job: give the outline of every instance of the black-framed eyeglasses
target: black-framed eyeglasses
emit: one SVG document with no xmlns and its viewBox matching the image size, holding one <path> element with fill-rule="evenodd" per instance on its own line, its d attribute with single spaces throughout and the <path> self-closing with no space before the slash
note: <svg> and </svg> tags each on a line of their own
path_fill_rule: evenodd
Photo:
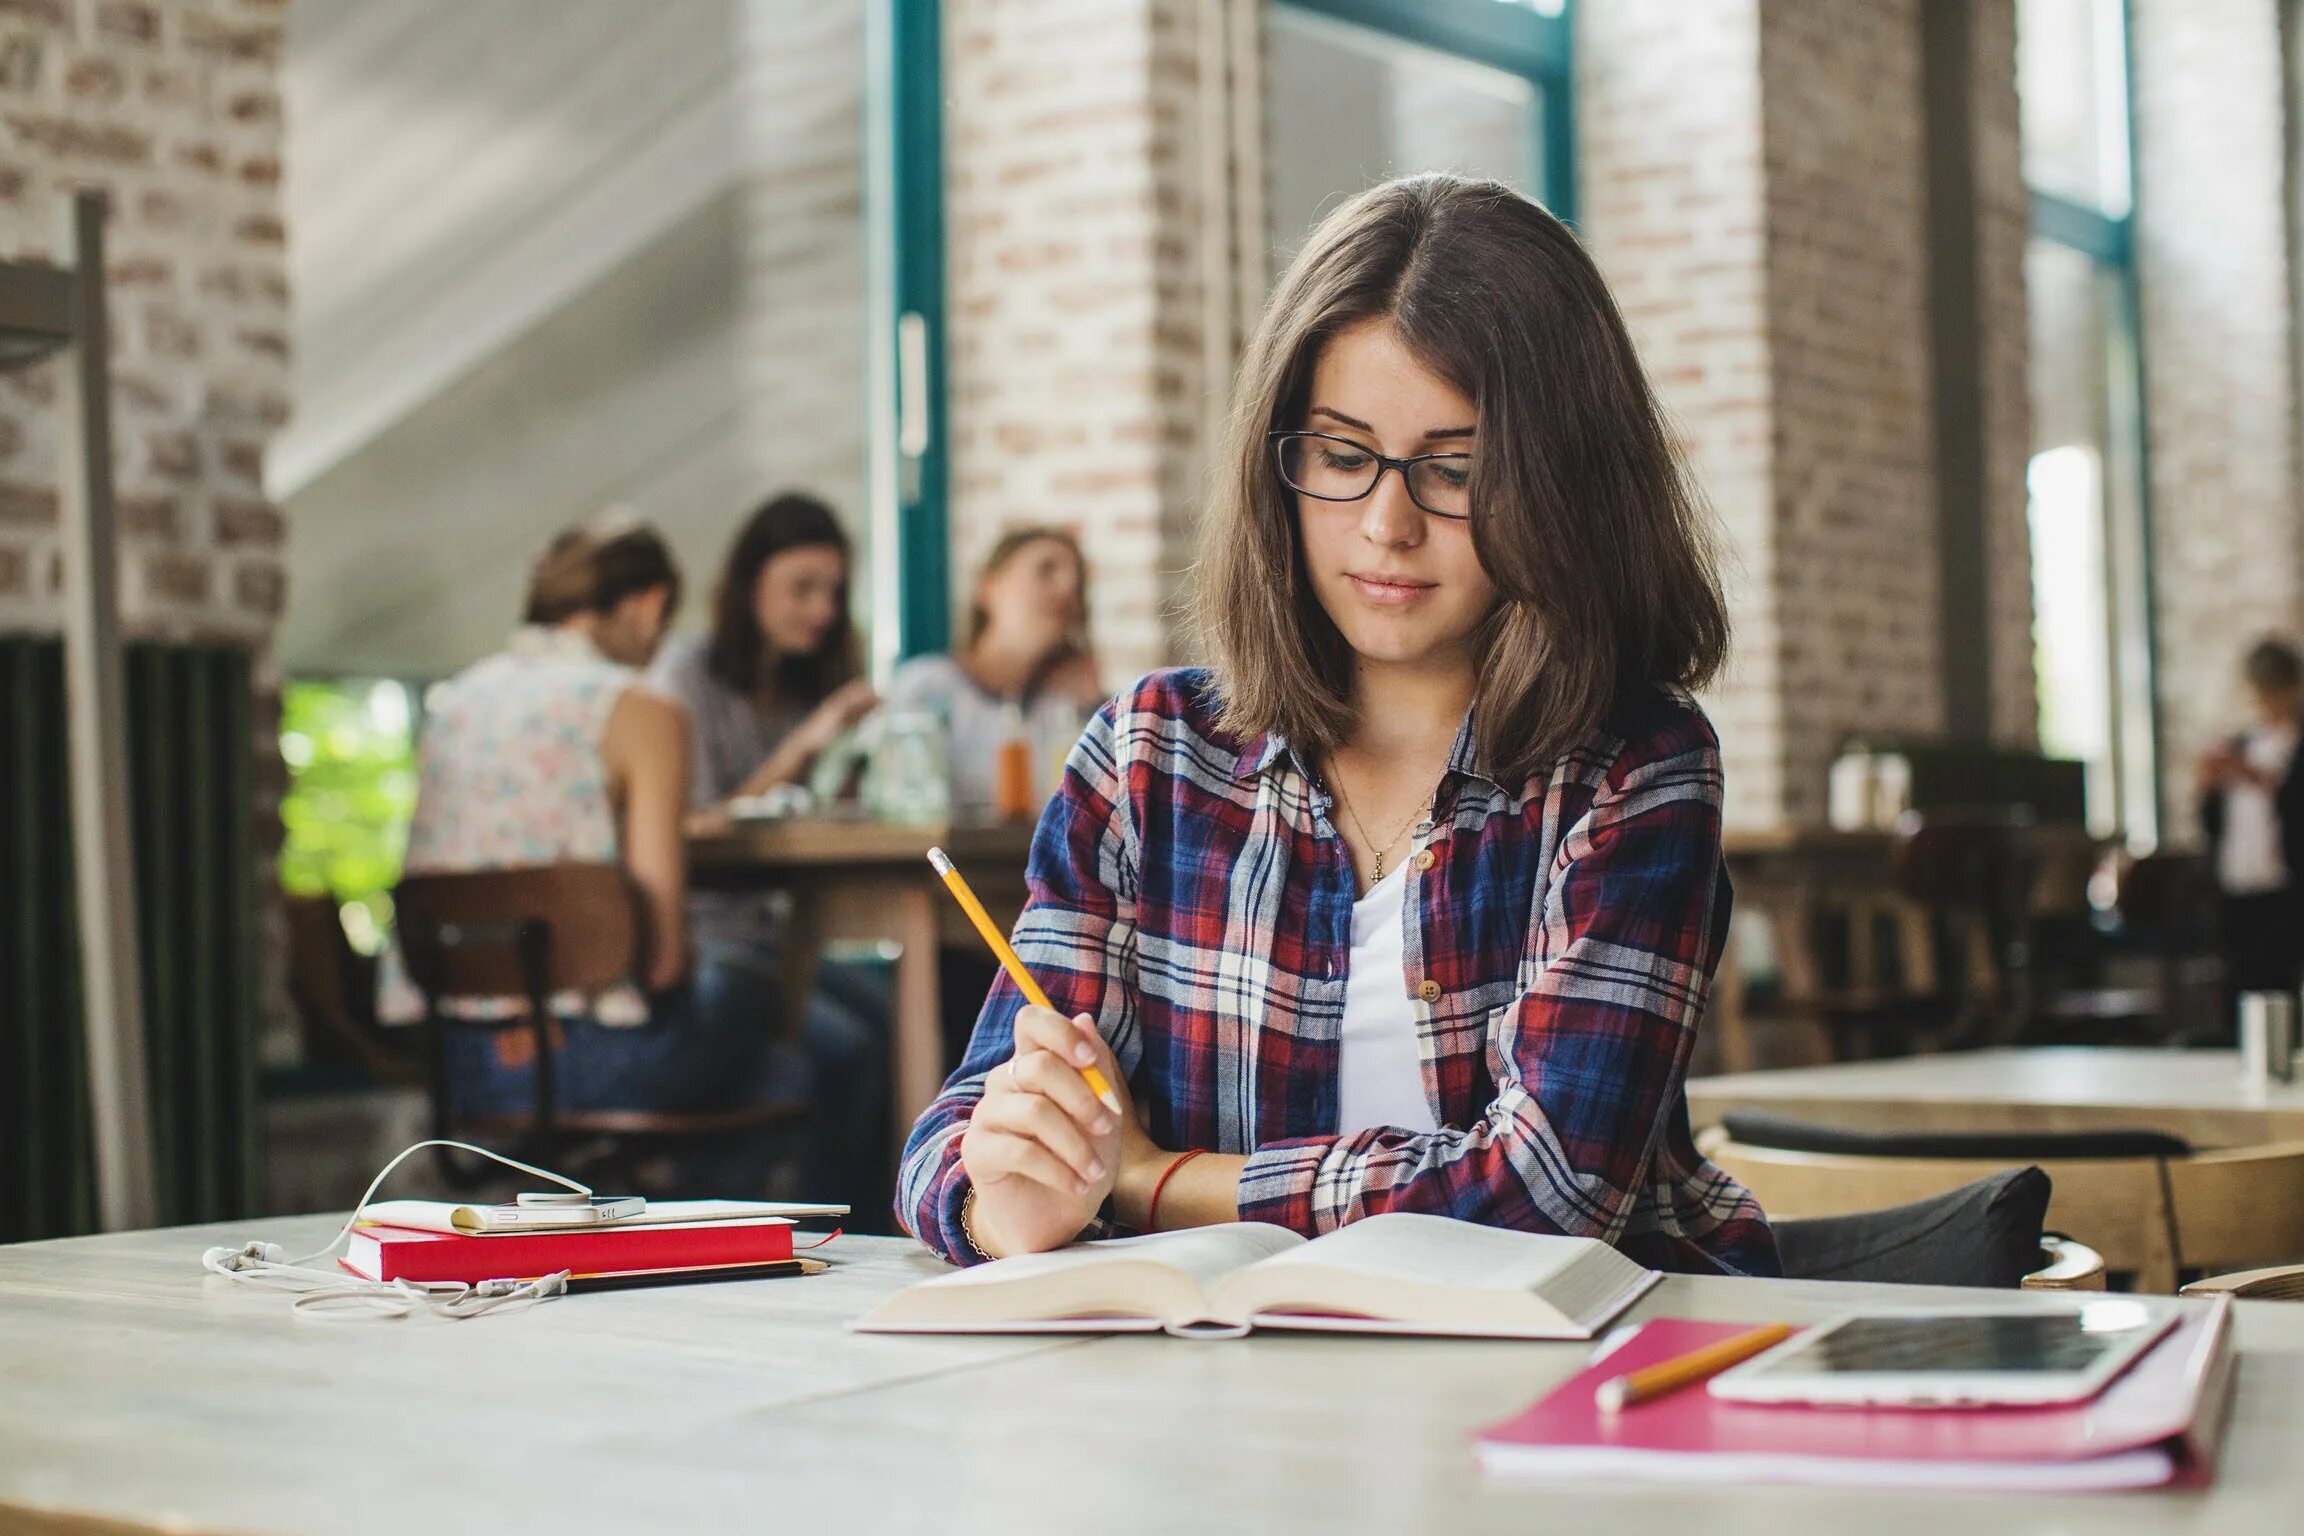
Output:
<svg viewBox="0 0 2304 1536">
<path fill-rule="evenodd" d="M 1470 514 L 1469 486 L 1472 463 L 1470 454 L 1437 453 L 1398 458 L 1384 456 L 1351 439 L 1315 432 L 1275 431 L 1268 433 L 1282 481 L 1297 493 L 1330 502 L 1352 502 L 1371 496 L 1386 470 L 1398 471 L 1414 504 L 1430 515 L 1452 520 L 1466 520 Z"/>
</svg>

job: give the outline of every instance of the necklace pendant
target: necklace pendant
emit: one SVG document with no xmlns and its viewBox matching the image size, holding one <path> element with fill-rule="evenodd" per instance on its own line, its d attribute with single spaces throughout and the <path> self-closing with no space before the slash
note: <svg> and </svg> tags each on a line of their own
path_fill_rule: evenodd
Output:
<svg viewBox="0 0 2304 1536">
<path fill-rule="evenodd" d="M 1384 855 L 1383 851 L 1378 851 L 1375 856 L 1373 866 L 1373 872 L 1374 880 L 1380 883 L 1384 877 Z"/>
</svg>

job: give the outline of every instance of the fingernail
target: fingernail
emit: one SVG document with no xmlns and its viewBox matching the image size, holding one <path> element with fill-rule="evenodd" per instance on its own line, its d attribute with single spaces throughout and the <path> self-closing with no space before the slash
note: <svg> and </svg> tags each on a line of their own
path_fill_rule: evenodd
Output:
<svg viewBox="0 0 2304 1536">
<path fill-rule="evenodd" d="M 1114 1122 L 1107 1116 L 1099 1116 L 1093 1127 L 1095 1134 L 1100 1135 L 1109 1134 L 1114 1127 Z"/>
<path fill-rule="evenodd" d="M 1087 1173 L 1090 1180 L 1100 1179 L 1104 1173 L 1104 1166 L 1100 1160 L 1092 1160 L 1087 1169 Z"/>
<path fill-rule="evenodd" d="M 1095 1059 L 1095 1053 L 1092 1047 L 1083 1042 L 1075 1047 L 1073 1054 L 1074 1060 L 1081 1065 L 1091 1065 Z"/>
</svg>

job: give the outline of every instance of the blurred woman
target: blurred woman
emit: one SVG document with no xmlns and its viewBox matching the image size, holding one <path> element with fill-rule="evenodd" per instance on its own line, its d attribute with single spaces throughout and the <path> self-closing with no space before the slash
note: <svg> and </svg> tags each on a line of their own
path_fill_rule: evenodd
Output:
<svg viewBox="0 0 2304 1536">
<path fill-rule="evenodd" d="M 2220 920 L 2229 991 L 2276 990 L 2293 992 L 2304 979 L 2304 805 L 2304 754 L 2297 749 L 2304 730 L 2304 655 L 2278 639 L 2266 639 L 2253 648 L 2244 661 L 2243 677 L 2257 718 L 2251 727 L 2208 753 L 2199 766 L 2200 813 L 2221 891 Z"/>
<path fill-rule="evenodd" d="M 655 687 L 686 707 L 693 733 L 688 802 L 699 812 L 805 777 L 816 758 L 878 703 L 860 674 L 860 645 L 850 615 L 851 548 L 831 509 L 805 495 L 786 492 L 761 505 L 738 533 L 724 565 L 708 634 L 668 642 L 652 676 Z M 886 990 L 871 972 L 825 963 L 803 1025 L 819 1084 L 809 1199 L 847 1200 L 866 1221 L 886 1204 Z M 688 899 L 689 931 L 701 963 L 771 981 L 781 974 L 781 919 L 772 896 L 696 889 Z"/>
<path fill-rule="evenodd" d="M 1087 639 L 1086 564 L 1076 538 L 1061 529 L 1036 525 L 1015 530 L 999 539 L 977 574 L 965 638 L 953 654 L 916 657 L 897 670 L 887 694 L 891 708 L 924 708 L 944 718 L 948 732 L 952 802 L 956 815 L 982 814 L 994 808 L 997 757 L 1018 713 L 1034 754 L 1034 788 L 1052 784 L 1056 756 L 1066 751 L 1104 697 Z"/>
<path fill-rule="evenodd" d="M 557 1102 L 570 1110 L 704 1111 L 786 1100 L 806 1092 L 805 1065 L 762 1024 L 774 990 L 747 975 L 712 966 L 689 940 L 682 817 L 689 774 L 689 730 L 679 708 L 639 684 L 679 599 L 681 578 L 663 541 L 645 525 L 607 519 L 566 531 L 534 568 L 521 626 L 505 648 L 432 690 L 418 750 L 419 788 L 405 862 L 410 875 L 521 868 L 567 862 L 619 862 L 628 871 L 648 911 L 651 944 L 644 971 L 598 997 L 555 999 L 561 1029 L 555 1055 Z M 525 1030 L 450 1029 L 444 1037 L 449 1095 L 459 1117 L 525 1113 L 536 1094 L 533 1036 Z M 698 1160 L 683 1173 L 708 1193 L 759 1195 L 769 1148 L 764 1144 Z M 404 978 L 396 953 L 387 963 L 383 1012 L 393 1020 L 421 1018 L 424 1004 Z M 524 1011 L 514 999 L 438 999 L 443 1017 L 494 1021 Z"/>
</svg>

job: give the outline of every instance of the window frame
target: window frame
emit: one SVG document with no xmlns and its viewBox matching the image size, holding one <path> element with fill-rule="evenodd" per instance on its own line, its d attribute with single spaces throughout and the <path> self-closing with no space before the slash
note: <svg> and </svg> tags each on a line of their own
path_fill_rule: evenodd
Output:
<svg viewBox="0 0 2304 1536">
<path fill-rule="evenodd" d="M 1514 0 L 1267 0 L 1268 5 L 1288 8 L 1363 27 L 1423 47 L 1521 76 L 1537 89 L 1539 103 L 1535 184 L 1544 188 L 1546 207 L 1573 228 L 1578 220 L 1572 30 L 1576 0 L 1562 0 L 1561 14 L 1550 17 Z"/>
<path fill-rule="evenodd" d="M 2135 574 L 2144 649 L 2142 693 L 2148 718 L 2151 825 L 2138 828 L 2131 819 L 2130 763 L 2120 741 L 2131 693 L 2120 673 L 2119 613 L 2126 597 L 2113 567 L 2114 529 L 2105 529 L 2106 575 L 2113 632 L 2107 638 L 2113 676 L 2108 680 L 2113 709 L 2113 766 L 2116 834 L 2138 855 L 2156 847 L 2169 813 L 2163 712 L 2159 696 L 2160 644 L 2154 558 L 2154 531 L 2140 285 L 2136 263 L 2134 231 L 2139 196 L 2135 166 L 2135 68 L 2132 0 L 2122 0 L 2117 8 L 2123 94 L 2120 127 L 2127 140 L 2125 212 L 2115 214 L 2025 183 L 2031 206 L 2030 236 L 2080 254 L 2112 282 L 2115 295 L 2106 350 L 2115 376 L 2108 381 L 2107 413 L 2114 434 L 2133 437 L 2132 463 L 2117 468 L 2134 475 L 2139 569 Z M 2107 486 L 2115 466 L 2106 463 Z"/>
</svg>

